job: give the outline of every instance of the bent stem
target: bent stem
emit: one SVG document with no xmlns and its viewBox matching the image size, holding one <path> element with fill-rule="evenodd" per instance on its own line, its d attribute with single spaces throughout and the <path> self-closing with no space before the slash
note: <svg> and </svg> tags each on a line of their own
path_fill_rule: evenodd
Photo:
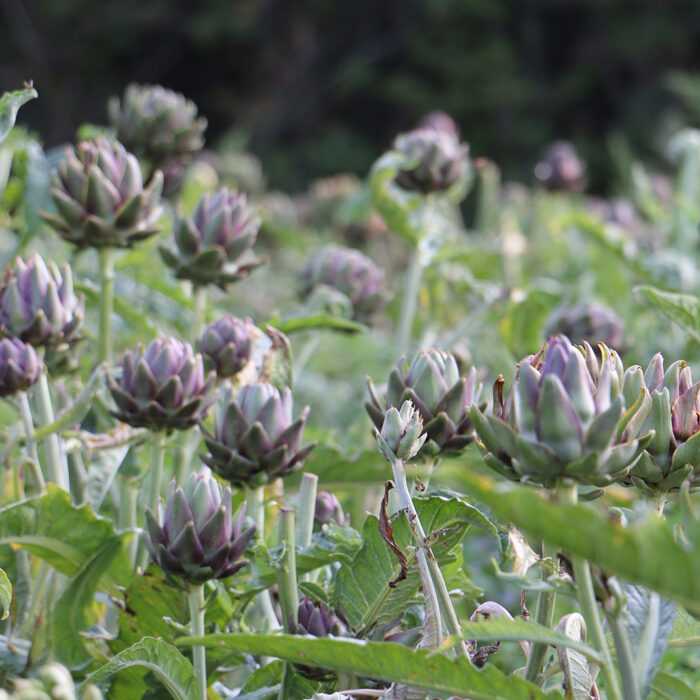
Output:
<svg viewBox="0 0 700 700">
<path fill-rule="evenodd" d="M 147 506 L 156 518 L 158 512 L 162 482 L 164 461 L 165 443 L 166 434 L 165 431 L 159 431 L 152 434 L 151 445 L 151 460 L 147 494 Z M 141 570 L 145 570 L 148 562 L 148 553 L 145 545 L 145 541 L 142 537 L 139 547 L 139 553 L 137 559 L 137 563 Z"/>
<path fill-rule="evenodd" d="M 111 317 L 113 309 L 114 291 L 114 250 L 108 247 L 99 249 L 100 293 L 99 347 L 99 361 L 111 365 L 112 343 Z"/>
<path fill-rule="evenodd" d="M 37 478 L 40 491 L 45 490 L 45 482 L 38 455 L 37 447 L 34 438 L 34 423 L 28 398 L 26 392 L 20 392 L 17 396 L 25 437 L 25 448 L 27 457 L 36 465 L 35 473 Z"/>
<path fill-rule="evenodd" d="M 47 481 L 55 483 L 61 488 L 67 491 L 69 487 L 67 465 L 59 441 L 59 436 L 55 433 L 51 433 L 44 439 L 45 451 L 45 464 L 46 472 L 45 477 Z M 51 400 L 50 392 L 46 373 L 42 372 L 36 385 L 35 398 L 40 421 L 43 426 L 51 425 L 55 422 L 55 418 Z"/>
<path fill-rule="evenodd" d="M 188 597 L 191 626 L 191 635 L 195 637 L 200 637 L 204 635 L 205 622 L 204 603 L 204 585 L 190 585 L 188 593 Z M 204 646 L 193 646 L 192 650 L 193 662 L 199 695 L 199 700 L 206 700 L 207 694 L 206 650 Z"/>
<path fill-rule="evenodd" d="M 410 528 L 418 547 L 423 549 L 427 563 L 427 571 L 421 571 L 422 577 L 432 580 L 439 605 L 439 610 L 444 618 L 448 634 L 459 637 L 463 636 L 461 626 L 451 601 L 444 578 L 433 553 L 427 542 L 427 538 L 414 506 L 407 483 L 406 474 L 402 460 L 396 458 L 391 463 L 397 493 L 399 497 L 400 507 L 406 514 Z M 470 659 L 469 653 L 465 643 L 461 641 L 456 648 L 459 654 Z M 420 567 L 422 558 L 417 558 Z"/>
</svg>

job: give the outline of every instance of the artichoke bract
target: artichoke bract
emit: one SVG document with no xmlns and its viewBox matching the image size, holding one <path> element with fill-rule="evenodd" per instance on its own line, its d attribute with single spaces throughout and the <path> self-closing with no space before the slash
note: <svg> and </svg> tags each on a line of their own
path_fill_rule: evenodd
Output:
<svg viewBox="0 0 700 700">
<path fill-rule="evenodd" d="M 393 150 L 399 153 L 405 159 L 406 165 L 398 171 L 395 180 L 397 185 L 406 190 L 417 191 L 423 194 L 448 190 L 467 175 L 469 166 L 468 145 L 459 142 L 458 137 L 448 131 L 425 127 L 398 135 L 393 143 Z"/>
<path fill-rule="evenodd" d="M 154 174 L 149 184 L 145 187 L 139 161 L 119 143 L 100 138 L 95 141 L 84 141 L 66 150 L 66 155 L 51 175 L 51 194 L 57 213 L 41 213 L 42 217 L 64 239 L 80 248 L 126 248 L 155 234 L 161 229 L 158 222 L 162 212 L 161 199 L 164 178 L 159 171 Z"/>
<path fill-rule="evenodd" d="M 551 339 L 541 352 L 522 361 L 505 402 L 502 396 L 502 377 L 495 384 L 493 415 L 486 415 L 476 406 L 472 406 L 470 413 L 479 438 L 478 445 L 488 465 L 503 475 L 514 480 L 526 480 L 549 486 L 566 477 L 583 484 L 601 487 L 625 478 L 652 436 L 617 439 L 625 407 L 619 379 L 619 357 L 604 345 L 600 347 L 602 361 L 598 359 L 590 344 L 583 349 L 573 345 L 564 335 Z"/>
<path fill-rule="evenodd" d="M 213 371 L 206 376 L 201 355 L 195 354 L 189 344 L 172 338 L 153 340 L 144 350 L 142 346 L 125 353 L 120 363 L 121 374 L 118 380 L 108 374 L 109 389 L 118 409 L 114 414 L 119 420 L 134 427 L 143 427 L 153 431 L 186 430 L 203 418 L 211 403 L 209 396 L 215 377 Z"/>
<path fill-rule="evenodd" d="M 60 269 L 52 262 L 48 264 L 36 253 L 25 261 L 18 257 L 12 266 L 6 269 L 0 290 L 0 335 L 15 337 L 34 346 L 53 346 L 74 341 L 83 319 L 83 300 L 74 293 L 71 268 L 66 264 Z"/>
<path fill-rule="evenodd" d="M 427 437 L 418 454 L 429 458 L 441 454 L 457 454 L 474 440 L 474 430 L 467 410 L 473 403 L 478 402 L 481 388 L 477 383 L 475 367 L 471 367 L 466 376 L 461 376 L 457 361 L 451 353 L 434 348 L 428 351 L 420 351 L 408 365 L 404 357 L 390 374 L 386 394 L 383 398 L 372 382 L 368 380 L 370 400 L 365 402 L 365 407 L 376 429 L 381 432 L 387 410 L 392 407 L 399 409 L 406 401 L 412 402 L 423 422 Z"/>
<path fill-rule="evenodd" d="M 26 390 L 36 383 L 41 375 L 42 365 L 36 352 L 32 346 L 16 338 L 2 338 L 0 342 L 0 398 L 4 398 Z"/>
<path fill-rule="evenodd" d="M 229 284 L 247 276 L 250 271 L 265 261 L 260 259 L 243 262 L 240 258 L 254 245 L 260 226 L 260 220 L 248 204 L 245 194 L 223 188 L 214 194 L 206 193 L 200 198 L 192 217 L 177 216 L 170 248 L 162 244 L 159 248 L 162 259 L 173 271 L 177 278 L 191 281 L 195 286 L 215 285 L 223 289 Z"/>
<path fill-rule="evenodd" d="M 230 486 L 222 490 L 215 478 L 208 474 L 192 473 L 188 478 L 183 488 L 177 486 L 174 479 L 169 486 L 166 501 L 165 513 L 162 520 L 148 509 L 146 510 L 147 528 L 146 544 L 151 557 L 165 573 L 180 577 L 193 584 L 202 584 L 209 580 L 229 577 L 241 569 L 248 561 L 241 558 L 256 530 L 254 525 L 244 531 L 245 505 L 237 519 L 233 518 Z"/>
<path fill-rule="evenodd" d="M 254 339 L 259 337 L 263 334 L 249 319 L 243 320 L 233 316 L 227 315 L 209 324 L 205 328 L 201 339 L 198 343 L 198 349 L 201 353 L 207 370 L 214 370 L 220 379 L 230 378 L 239 373 L 251 359 L 253 351 Z"/>
<path fill-rule="evenodd" d="M 673 362 L 664 372 L 664 359 L 659 352 L 652 359 L 645 372 L 638 366 L 631 367 L 624 373 L 623 392 L 628 403 L 642 392 L 643 400 L 627 423 L 623 436 L 632 438 L 653 430 L 654 436 L 630 472 L 629 481 L 648 493 L 658 494 L 677 488 L 688 478 L 696 486 L 700 476 L 700 382 L 693 383 L 691 371 L 684 361 Z"/>
<path fill-rule="evenodd" d="M 346 296 L 351 302 L 354 318 L 365 321 L 382 309 L 387 300 L 385 272 L 369 258 L 357 250 L 338 246 L 327 246 L 316 253 L 306 263 L 301 274 L 304 284 L 304 294 L 308 296 L 320 285 L 326 285 L 334 288 Z"/>
<path fill-rule="evenodd" d="M 419 452 L 427 437 L 423 430 L 423 421 L 411 402 L 407 400 L 403 404 L 400 410 L 392 406 L 386 412 L 381 431 L 375 427 L 374 431 L 380 452 L 388 461 L 393 463 L 397 460 L 409 461 Z"/>
<path fill-rule="evenodd" d="M 573 144 L 567 141 L 556 141 L 546 148 L 540 161 L 536 164 L 534 172 L 537 179 L 548 189 L 553 191 L 576 192 L 583 190 L 586 166 L 580 158 Z"/>
<path fill-rule="evenodd" d="M 203 148 L 207 119 L 199 115 L 197 106 L 181 94 L 159 85 L 141 85 L 133 83 L 127 86 L 122 98 L 114 96 L 109 100 L 107 113 L 120 141 L 135 154 L 146 161 L 153 168 L 165 167 L 173 163 L 182 163 Z"/>
<path fill-rule="evenodd" d="M 547 337 L 559 334 L 567 336 L 576 344 L 582 344 L 586 342 L 593 344 L 600 342 L 611 348 L 618 349 L 622 346 L 623 340 L 624 325 L 622 320 L 613 310 L 590 301 L 586 301 L 569 307 L 565 306 L 558 309 L 552 314 L 547 323 L 545 329 Z"/>
<path fill-rule="evenodd" d="M 261 382 L 243 386 L 236 396 L 231 389 L 227 390 L 216 404 L 213 435 L 202 426 L 208 454 L 201 456 L 206 464 L 221 477 L 238 487 L 256 488 L 279 477 L 284 477 L 300 467 L 315 444 L 301 446 L 301 440 L 309 409 L 305 408 L 295 421 L 292 416 L 292 395 L 288 387 L 280 391 L 270 384 Z"/>
</svg>

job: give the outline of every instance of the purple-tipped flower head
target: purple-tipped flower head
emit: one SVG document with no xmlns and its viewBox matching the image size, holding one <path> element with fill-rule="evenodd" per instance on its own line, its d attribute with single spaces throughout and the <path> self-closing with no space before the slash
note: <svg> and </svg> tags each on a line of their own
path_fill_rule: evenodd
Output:
<svg viewBox="0 0 700 700">
<path fill-rule="evenodd" d="M 262 336 L 262 332 L 254 325 L 250 319 L 243 320 L 233 316 L 227 315 L 206 326 L 201 339 L 198 344 L 198 349 L 202 354 L 206 370 L 215 370 L 217 375 L 221 379 L 233 377 L 241 371 L 251 359 L 253 350 L 254 339 Z"/>
<path fill-rule="evenodd" d="M 336 495 L 326 491 L 319 491 L 316 498 L 314 515 L 315 521 L 321 525 L 324 525 L 332 522 L 342 527 L 347 524 L 346 516 Z"/>
<path fill-rule="evenodd" d="M 609 347 L 618 349 L 622 346 L 624 327 L 623 321 L 613 310 L 590 301 L 585 301 L 570 307 L 563 307 L 555 311 L 547 322 L 546 331 L 548 337 L 553 335 L 560 334 L 567 336 L 576 344 L 582 344 L 586 341 L 594 346 L 600 341 Z"/>
<path fill-rule="evenodd" d="M 146 510 L 147 522 L 146 544 L 153 560 L 168 574 L 180 577 L 191 583 L 200 584 L 210 580 L 229 577 L 242 568 L 247 562 L 241 558 L 254 534 L 255 525 L 243 531 L 245 509 L 235 520 L 232 511 L 231 491 L 229 486 L 222 490 L 215 478 L 208 474 L 192 473 L 188 478 L 183 489 L 177 486 L 174 480 L 169 485 L 164 516 L 161 521 L 151 510 Z"/>
<path fill-rule="evenodd" d="M 0 398 L 4 398 L 26 390 L 36 383 L 40 376 L 42 369 L 41 363 L 33 347 L 16 338 L 2 338 L 0 342 Z"/>
<path fill-rule="evenodd" d="M 214 381 L 214 372 L 206 376 L 201 355 L 194 353 L 190 345 L 172 338 L 153 340 L 144 350 L 142 346 L 125 353 L 121 361 L 121 375 L 118 380 L 108 377 L 110 391 L 118 409 L 114 414 L 118 419 L 135 427 L 144 427 L 154 431 L 186 430 L 203 418 L 210 404 L 209 393 Z"/>
<path fill-rule="evenodd" d="M 535 176 L 547 189 L 555 191 L 576 192 L 583 188 L 585 175 L 585 165 L 579 156 L 573 144 L 566 141 L 556 141 L 544 150 L 541 160 L 535 167 Z"/>
</svg>

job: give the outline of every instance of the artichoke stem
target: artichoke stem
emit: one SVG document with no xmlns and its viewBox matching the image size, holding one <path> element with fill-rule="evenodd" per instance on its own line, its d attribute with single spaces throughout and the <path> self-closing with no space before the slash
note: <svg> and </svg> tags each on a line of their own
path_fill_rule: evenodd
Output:
<svg viewBox="0 0 700 700">
<path fill-rule="evenodd" d="M 27 457 L 34 463 L 36 477 L 40 491 L 45 490 L 45 483 L 38 456 L 37 447 L 34 438 L 34 426 L 31 409 L 26 392 L 20 392 L 17 396 L 25 437 L 25 449 Z"/>
<path fill-rule="evenodd" d="M 407 274 L 405 291 L 403 295 L 399 325 L 396 338 L 396 356 L 406 353 L 411 340 L 413 325 L 417 307 L 424 265 L 423 265 L 420 239 L 416 244 L 412 254 L 409 269 Z"/>
<path fill-rule="evenodd" d="M 45 449 L 45 455 L 46 481 L 55 483 L 64 490 L 68 491 L 68 471 L 65 457 L 62 453 L 58 435 L 54 432 L 48 435 L 44 441 Z M 55 420 L 46 372 L 44 370 L 36 384 L 35 398 L 37 403 L 37 409 L 41 424 L 45 426 L 53 424 Z"/>
<path fill-rule="evenodd" d="M 293 509 L 283 508 L 280 514 L 280 543 L 283 553 L 277 566 L 279 597 L 285 633 L 293 634 L 298 622 L 297 613 L 299 605 L 297 585 L 296 566 L 295 533 L 295 514 Z"/>
<path fill-rule="evenodd" d="M 311 544 L 313 529 L 318 479 L 316 474 L 306 473 L 302 475 L 302 479 L 297 508 L 297 514 L 298 518 L 296 539 L 299 546 L 303 548 L 307 547 Z"/>
<path fill-rule="evenodd" d="M 99 338 L 99 361 L 111 365 L 112 353 L 112 339 L 111 318 L 113 309 L 114 293 L 114 249 L 107 247 L 99 248 L 100 290 L 100 315 Z"/>
<path fill-rule="evenodd" d="M 80 451 L 73 451 L 68 454 L 68 460 L 69 476 L 73 501 L 78 506 L 85 503 L 86 487 L 88 476 Z"/>
<path fill-rule="evenodd" d="M 194 289 L 193 304 L 193 320 L 192 331 L 194 340 L 199 340 L 203 332 L 206 320 L 207 290 L 205 286 L 196 285 Z"/>
<path fill-rule="evenodd" d="M 152 433 L 151 448 L 151 459 L 147 498 L 147 505 L 155 517 L 157 517 L 159 507 L 163 473 L 165 445 L 166 434 L 164 430 Z M 137 559 L 137 565 L 144 571 L 148 563 L 148 554 L 143 537 L 139 547 L 139 553 Z"/>
<path fill-rule="evenodd" d="M 611 629 L 614 643 L 616 649 L 618 665 L 622 682 L 622 686 L 625 700 L 641 700 L 641 695 L 638 683 L 628 637 L 622 619 L 621 611 L 620 610 L 615 614 L 611 613 L 606 616 Z"/>
<path fill-rule="evenodd" d="M 448 634 L 462 638 L 461 626 L 451 601 L 444 578 L 435 557 L 427 543 L 427 538 L 414 506 L 407 483 L 406 475 L 402 460 L 394 459 L 391 463 L 395 482 L 395 486 L 399 499 L 401 509 L 405 512 L 410 528 L 418 546 L 424 549 L 428 570 L 423 572 L 423 577 L 432 580 L 440 607 L 440 611 L 444 617 Z M 470 659 L 469 652 L 465 643 L 461 641 L 456 648 L 459 654 Z M 416 559 L 420 565 L 421 558 Z"/>
<path fill-rule="evenodd" d="M 120 484 L 119 526 L 123 530 L 132 530 L 137 527 L 138 517 L 137 496 L 138 492 L 133 479 L 127 476 L 122 476 Z M 137 556 L 138 538 L 132 537 L 127 546 L 127 553 L 132 566 L 135 564 Z"/>
<path fill-rule="evenodd" d="M 191 626 L 191 635 L 195 637 L 200 637 L 204 635 L 205 631 L 204 590 L 203 585 L 190 585 L 188 595 Z M 198 700 L 207 700 L 207 692 L 206 650 L 204 646 L 194 646 L 192 650 L 195 675 L 199 692 Z"/>
</svg>

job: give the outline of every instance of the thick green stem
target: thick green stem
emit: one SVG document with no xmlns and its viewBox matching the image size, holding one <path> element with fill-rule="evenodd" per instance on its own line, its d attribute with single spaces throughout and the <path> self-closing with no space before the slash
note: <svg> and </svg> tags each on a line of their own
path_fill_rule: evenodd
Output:
<svg viewBox="0 0 700 700">
<path fill-rule="evenodd" d="M 158 513 L 162 483 L 166 434 L 164 430 L 152 434 L 151 449 L 151 461 L 148 480 L 147 505 L 156 518 Z M 138 566 L 144 571 L 148 562 L 148 554 L 143 538 L 139 546 L 139 553 L 137 559 Z"/>
<path fill-rule="evenodd" d="M 99 249 L 100 286 L 101 284 L 100 297 L 99 351 L 98 360 L 111 366 L 112 350 L 112 339 L 111 318 L 113 310 L 114 292 L 114 250 L 108 247 Z"/>
<path fill-rule="evenodd" d="M 80 451 L 73 451 L 68 456 L 68 461 L 69 477 L 72 497 L 75 504 L 79 506 L 85 502 L 87 481 L 88 476 Z"/>
<path fill-rule="evenodd" d="M 310 473 L 306 473 L 302 476 L 302 480 L 297 508 L 297 530 L 296 541 L 302 548 L 307 547 L 311 544 L 313 529 L 318 480 L 318 476 Z"/>
<path fill-rule="evenodd" d="M 622 682 L 622 686 L 625 700 L 641 700 L 641 695 L 638 683 L 634 664 L 627 634 L 622 620 L 622 616 L 619 611 L 616 615 L 608 614 L 607 618 L 612 634 L 617 654 L 617 660 Z"/>
<path fill-rule="evenodd" d="M 257 535 L 264 543 L 265 539 L 265 501 L 264 486 L 253 489 L 245 488 L 246 498 L 247 514 L 251 517 L 256 525 L 257 531 Z M 264 622 L 267 629 L 265 631 L 272 631 L 279 630 L 280 626 L 275 613 L 270 594 L 268 590 L 264 590 L 258 596 L 257 601 L 258 611 Z"/>
<path fill-rule="evenodd" d="M 396 352 L 397 356 L 408 351 L 412 333 L 413 324 L 418 304 L 418 300 L 423 271 L 422 254 L 420 248 L 420 243 L 417 243 L 412 253 L 409 269 L 407 275 L 401 310 L 399 325 L 396 337 Z"/>
<path fill-rule="evenodd" d="M 192 338 L 197 341 L 202 334 L 206 321 L 207 289 L 203 286 L 196 286 L 194 289 L 193 310 Z"/>
<path fill-rule="evenodd" d="M 450 635 L 461 637 L 463 632 L 450 598 L 444 578 L 433 553 L 427 542 L 427 538 L 414 506 L 407 483 L 405 470 L 401 460 L 394 460 L 392 464 L 396 490 L 399 497 L 400 507 L 406 514 L 410 528 L 418 546 L 424 550 L 426 556 L 428 571 L 422 574 L 433 581 L 441 612 L 445 620 L 447 630 Z M 458 653 L 470 659 L 465 642 L 460 642 L 457 646 Z M 421 565 L 421 559 L 417 558 L 418 564 Z"/>
<path fill-rule="evenodd" d="M 66 460 L 62 453 L 58 434 L 50 433 L 44 441 L 45 451 L 45 458 L 46 480 L 54 483 L 64 490 L 68 490 L 68 473 Z M 40 423 L 45 426 L 54 423 L 55 419 L 51 401 L 50 392 L 46 373 L 42 372 L 36 385 L 35 396 Z"/>
<path fill-rule="evenodd" d="M 297 612 L 299 604 L 298 597 L 296 568 L 295 533 L 295 514 L 292 509 L 283 508 L 280 515 L 280 543 L 283 553 L 278 566 L 278 587 L 280 604 L 285 632 L 292 633 L 297 623 Z"/>
<path fill-rule="evenodd" d="M 38 486 L 42 492 L 45 487 L 45 482 L 38 455 L 37 447 L 34 438 L 34 427 L 30 404 L 26 392 L 20 392 L 17 396 L 22 421 L 25 435 L 25 448 L 27 457 L 35 463 L 36 467 L 35 474 L 39 482 Z"/>
<path fill-rule="evenodd" d="M 191 626 L 191 635 L 196 637 L 204 635 L 205 627 L 204 596 L 204 589 L 203 585 L 190 585 L 188 596 Z M 192 649 L 194 670 L 198 688 L 198 700 L 207 700 L 207 680 L 206 657 L 206 650 L 204 646 L 194 646 Z"/>
<path fill-rule="evenodd" d="M 138 493 L 136 486 L 132 478 L 122 475 L 120 485 L 119 527 L 123 530 L 132 530 L 137 527 L 138 519 L 137 497 Z M 136 563 L 138 544 L 138 538 L 132 537 L 127 546 L 127 553 L 132 566 Z"/>
</svg>

